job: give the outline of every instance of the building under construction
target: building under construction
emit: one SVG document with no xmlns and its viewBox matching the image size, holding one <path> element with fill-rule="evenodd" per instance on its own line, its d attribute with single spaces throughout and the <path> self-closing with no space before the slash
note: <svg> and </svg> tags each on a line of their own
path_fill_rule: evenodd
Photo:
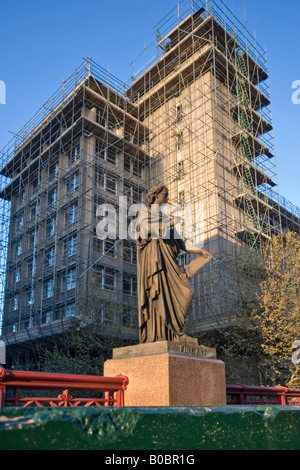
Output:
<svg viewBox="0 0 300 470">
<path fill-rule="evenodd" d="M 168 186 L 171 203 L 204 207 L 204 221 L 200 227 L 205 249 L 214 254 L 214 261 L 205 267 L 193 280 L 195 296 L 191 313 L 201 330 L 215 326 L 215 320 L 206 309 L 201 296 L 202 289 L 208 289 L 216 266 L 224 253 L 233 253 L 237 247 L 259 250 L 262 240 L 270 240 L 272 234 L 289 229 L 299 232 L 300 211 L 278 194 L 266 56 L 262 48 L 222 1 L 188 1 L 180 2 L 155 28 L 155 40 L 132 64 L 132 78 L 125 84 L 88 58 L 1 152 L 0 172 L 1 242 L 1 277 L 2 334 L 1 338 L 12 349 L 27 350 L 34 341 L 42 339 L 50 344 L 64 332 L 75 311 L 78 298 L 96 286 L 103 292 L 103 302 L 99 311 L 99 321 L 105 326 L 115 324 L 121 325 L 124 338 L 137 340 L 136 244 L 130 237 L 98 239 L 96 228 L 99 218 L 98 207 L 105 203 L 111 204 L 120 213 L 120 197 L 126 197 L 127 205 L 145 202 L 146 191 L 156 183 L 163 182 Z M 128 224 L 133 218 L 122 213 Z M 182 255 L 182 264 L 189 257 Z"/>
</svg>

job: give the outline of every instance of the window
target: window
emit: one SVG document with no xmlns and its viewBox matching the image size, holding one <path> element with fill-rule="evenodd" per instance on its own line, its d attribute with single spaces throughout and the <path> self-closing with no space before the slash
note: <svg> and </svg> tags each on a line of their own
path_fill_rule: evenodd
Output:
<svg viewBox="0 0 300 470">
<path fill-rule="evenodd" d="M 103 285 L 104 289 L 113 290 L 115 289 L 115 272 L 113 268 L 105 267 L 103 271 Z"/>
<path fill-rule="evenodd" d="M 19 203 L 22 204 L 24 202 L 25 198 L 25 191 L 23 190 L 21 190 L 19 194 Z"/>
<path fill-rule="evenodd" d="M 48 197 L 48 205 L 50 206 L 54 206 L 56 204 L 57 200 L 57 188 L 55 188 L 51 190 Z"/>
<path fill-rule="evenodd" d="M 38 243 L 38 232 L 39 231 L 35 230 L 31 232 L 30 231 L 29 238 L 29 249 L 34 248 Z"/>
<path fill-rule="evenodd" d="M 135 186 L 128 182 L 124 182 L 124 194 L 128 199 L 129 202 L 133 204 L 142 202 L 143 193 L 143 189 L 140 189 L 136 186 Z"/>
<path fill-rule="evenodd" d="M 67 190 L 69 193 L 73 193 L 79 186 L 79 172 L 76 172 L 76 173 L 72 175 L 69 181 L 68 180 Z"/>
<path fill-rule="evenodd" d="M 25 301 L 27 306 L 29 305 L 33 305 L 35 301 L 35 288 L 33 287 L 28 289 L 27 289 L 25 293 Z"/>
<path fill-rule="evenodd" d="M 98 238 L 96 234 L 94 236 L 94 248 L 96 252 L 103 254 L 103 243 L 104 241 Z"/>
<path fill-rule="evenodd" d="M 12 324 L 11 329 L 12 332 L 17 332 L 18 330 L 18 323 L 16 322 Z"/>
<path fill-rule="evenodd" d="M 67 271 L 66 276 L 65 290 L 67 291 L 75 288 L 76 286 L 76 268 L 72 268 Z"/>
<path fill-rule="evenodd" d="M 124 155 L 124 170 L 130 173 L 131 171 L 131 159 L 128 155 Z"/>
<path fill-rule="evenodd" d="M 180 191 L 182 192 L 179 192 L 178 198 L 179 202 L 180 205 L 183 206 L 185 201 L 184 200 L 184 191 Z"/>
<path fill-rule="evenodd" d="M 22 213 L 18 216 L 17 223 L 17 228 L 18 230 L 23 228 L 24 224 L 24 214 Z"/>
<path fill-rule="evenodd" d="M 22 253 L 22 243 L 20 239 L 16 244 L 16 256 L 20 256 Z"/>
<path fill-rule="evenodd" d="M 128 295 L 137 295 L 137 279 L 136 275 L 127 273 L 124 273 L 123 276 L 123 292 Z"/>
<path fill-rule="evenodd" d="M 54 179 L 58 176 L 58 162 L 57 162 L 53 164 L 52 164 L 49 169 L 49 181 L 53 180 Z"/>
<path fill-rule="evenodd" d="M 33 257 L 29 259 L 27 263 L 27 270 L 28 276 L 34 276 L 32 275 L 36 274 L 37 261 L 36 257 Z"/>
<path fill-rule="evenodd" d="M 124 155 L 124 170 L 129 173 L 135 175 L 133 176 L 141 177 L 142 175 L 142 163 L 138 160 L 128 155 Z"/>
<path fill-rule="evenodd" d="M 113 302 L 106 301 L 108 302 L 104 302 L 104 303 L 100 309 L 99 314 L 99 318 L 100 322 L 109 323 L 114 323 L 116 320 L 116 308 Z"/>
<path fill-rule="evenodd" d="M 78 221 L 78 203 L 76 202 L 71 206 L 66 215 L 66 224 L 71 225 L 76 222 Z"/>
<path fill-rule="evenodd" d="M 140 162 L 136 160 L 132 160 L 132 172 L 134 176 L 141 177 L 141 166 Z"/>
<path fill-rule="evenodd" d="M 114 268 L 106 267 L 101 267 L 103 268 L 94 272 L 94 277 L 103 289 L 110 290 L 115 290 L 115 283 L 116 281 L 115 276 L 115 272 Z"/>
<path fill-rule="evenodd" d="M 19 282 L 21 278 L 21 266 L 19 265 L 17 266 L 16 266 L 14 279 L 16 284 L 18 282 Z"/>
<path fill-rule="evenodd" d="M 106 159 L 109 163 L 116 164 L 116 149 L 113 147 L 109 146 L 106 150 Z"/>
<path fill-rule="evenodd" d="M 131 243 L 126 240 L 124 240 L 123 243 L 123 261 L 134 264 L 136 264 L 137 260 L 136 249 L 136 244 Z"/>
<path fill-rule="evenodd" d="M 178 180 L 180 180 L 184 178 L 184 161 L 179 161 L 181 162 L 178 162 L 177 172 L 177 176 Z"/>
<path fill-rule="evenodd" d="M 176 122 L 181 122 L 182 120 L 183 114 L 182 109 L 182 105 L 178 105 L 176 108 Z"/>
<path fill-rule="evenodd" d="M 95 182 L 97 187 L 101 189 L 106 191 L 111 194 L 116 194 L 117 183 L 116 179 L 112 174 L 105 172 L 100 168 L 96 168 L 95 173 Z"/>
<path fill-rule="evenodd" d="M 109 256 L 111 257 L 115 257 L 115 243 L 113 240 L 105 239 L 103 242 L 103 255 Z"/>
<path fill-rule="evenodd" d="M 19 307 L 19 294 L 15 294 L 13 297 L 13 310 L 17 310 Z"/>
<path fill-rule="evenodd" d="M 46 250 L 45 255 L 45 262 L 46 266 L 53 266 L 55 263 L 55 247 L 53 246 Z"/>
<path fill-rule="evenodd" d="M 106 181 L 105 188 L 108 193 L 115 194 L 116 192 L 116 179 L 113 177 L 107 174 L 106 175 Z"/>
<path fill-rule="evenodd" d="M 54 281 L 53 277 L 52 277 L 44 281 L 43 290 L 43 298 L 45 299 L 50 298 L 53 296 L 54 288 Z"/>
<path fill-rule="evenodd" d="M 32 328 L 34 325 L 34 321 L 32 317 L 30 317 L 24 321 L 24 326 L 27 330 L 27 328 Z"/>
<path fill-rule="evenodd" d="M 75 315 L 75 303 L 71 303 L 73 304 L 68 304 L 65 309 L 65 316 L 68 317 L 74 317 Z"/>
<path fill-rule="evenodd" d="M 38 178 L 36 178 L 32 181 L 31 185 L 32 193 L 34 194 L 38 192 L 39 184 Z"/>
<path fill-rule="evenodd" d="M 102 157 L 100 158 L 104 158 L 105 150 L 105 142 L 101 140 L 96 138 L 95 145 L 95 153 L 96 155 Z"/>
<path fill-rule="evenodd" d="M 179 151 L 183 149 L 183 134 L 181 131 L 178 135 L 177 133 L 177 150 Z"/>
<path fill-rule="evenodd" d="M 103 116 L 104 111 L 98 108 L 96 110 L 96 122 L 100 124 L 105 127 L 106 121 L 106 120 Z"/>
<path fill-rule="evenodd" d="M 32 220 L 39 216 L 40 209 L 39 202 L 37 202 L 31 207 L 30 216 L 31 220 Z"/>
<path fill-rule="evenodd" d="M 105 142 L 100 140 L 101 139 L 97 139 L 96 141 L 95 148 L 95 154 L 104 160 L 114 165 L 116 164 L 116 160 L 117 148 L 109 144 L 106 148 L 105 146 Z"/>
<path fill-rule="evenodd" d="M 115 245 L 117 243 L 113 240 L 108 239 L 102 240 L 97 237 L 97 236 L 95 232 L 94 241 L 94 248 L 98 253 L 115 258 L 116 256 L 116 249 Z"/>
<path fill-rule="evenodd" d="M 80 143 L 76 143 L 70 150 L 69 155 L 69 164 L 75 163 L 80 157 Z"/>
<path fill-rule="evenodd" d="M 53 312 L 52 310 L 48 310 L 42 313 L 42 323 L 50 323 L 52 321 L 53 317 Z"/>
<path fill-rule="evenodd" d="M 74 235 L 69 238 L 70 239 L 65 240 L 64 245 L 64 258 L 69 257 L 77 253 L 77 234 Z"/>
<path fill-rule="evenodd" d="M 136 311 L 131 305 L 124 304 L 122 307 L 122 324 L 125 326 L 132 327 L 136 327 L 137 312 Z"/>
<path fill-rule="evenodd" d="M 56 231 L 56 216 L 53 216 L 53 217 L 47 220 L 46 229 L 46 235 L 49 237 L 54 235 Z"/>
</svg>

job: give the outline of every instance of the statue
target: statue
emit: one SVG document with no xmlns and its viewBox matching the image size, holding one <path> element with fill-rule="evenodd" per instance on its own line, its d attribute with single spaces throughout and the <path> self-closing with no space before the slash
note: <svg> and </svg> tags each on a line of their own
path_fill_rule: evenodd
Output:
<svg viewBox="0 0 300 470">
<path fill-rule="evenodd" d="M 192 342 L 198 344 L 197 339 L 189 337 L 182 332 L 184 322 L 194 295 L 189 279 L 214 258 L 209 252 L 196 247 L 192 244 L 174 236 L 176 221 L 172 213 L 166 224 L 159 207 L 168 203 L 168 188 L 163 184 L 158 184 L 149 190 L 147 194 L 148 206 L 139 212 L 136 228 L 137 234 L 138 303 L 139 313 L 139 343 L 146 343 L 159 341 Z M 181 250 L 200 255 L 183 269 L 179 267 L 176 259 Z M 163 235 L 168 232 L 168 237 Z"/>
</svg>

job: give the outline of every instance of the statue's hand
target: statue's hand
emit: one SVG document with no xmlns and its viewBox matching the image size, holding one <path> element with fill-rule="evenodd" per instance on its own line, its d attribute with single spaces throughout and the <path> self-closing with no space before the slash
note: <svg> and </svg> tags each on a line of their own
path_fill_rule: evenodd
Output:
<svg viewBox="0 0 300 470">
<path fill-rule="evenodd" d="M 188 252 L 198 254 L 204 256 L 205 258 L 209 258 L 212 259 L 213 257 L 213 255 L 206 251 L 199 247 L 201 246 L 196 243 L 194 243 L 189 240 L 188 239 L 185 243 L 185 250 Z"/>
</svg>

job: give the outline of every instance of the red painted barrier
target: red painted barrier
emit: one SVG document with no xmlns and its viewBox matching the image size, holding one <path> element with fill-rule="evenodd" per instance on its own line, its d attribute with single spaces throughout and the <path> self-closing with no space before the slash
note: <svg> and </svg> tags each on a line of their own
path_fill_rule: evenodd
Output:
<svg viewBox="0 0 300 470">
<path fill-rule="evenodd" d="M 51 373 L 19 371 L 8 370 L 0 367 L 0 407 L 11 406 L 21 406 L 25 407 L 34 405 L 39 407 L 48 406 L 52 407 L 59 406 L 125 406 L 124 393 L 129 382 L 127 377 L 120 375 L 113 377 L 104 377 L 85 375 L 59 374 Z M 46 391 L 63 390 L 63 392 L 56 397 L 42 397 L 20 396 L 20 390 L 42 390 Z M 73 398 L 68 391 L 83 391 L 88 392 L 101 393 L 101 398 Z"/>
<path fill-rule="evenodd" d="M 293 389 L 280 386 L 272 387 L 248 386 L 240 384 L 236 384 L 232 385 L 230 384 L 226 386 L 227 398 L 227 405 L 241 405 L 258 404 L 265 405 L 269 404 L 278 405 L 300 405 L 300 389 Z"/>
<path fill-rule="evenodd" d="M 31 406 L 41 407 L 46 406 L 54 407 L 59 406 L 70 406 L 74 407 L 81 406 L 125 406 L 125 391 L 129 382 L 127 377 L 120 375 L 113 377 L 104 377 L 85 375 L 79 375 L 21 371 L 7 370 L 0 366 L 0 407 L 11 406 L 15 407 L 20 406 L 26 407 Z M 275 387 L 270 387 L 248 386 L 240 384 L 230 384 L 226 386 L 227 405 L 300 405 L 300 389 L 293 389 L 279 386 Z M 43 397 L 21 396 L 20 390 L 41 390 L 48 391 L 63 390 L 57 397 Z M 69 392 L 72 391 L 83 391 L 103 394 L 101 398 L 79 398 L 73 397 Z"/>
</svg>

